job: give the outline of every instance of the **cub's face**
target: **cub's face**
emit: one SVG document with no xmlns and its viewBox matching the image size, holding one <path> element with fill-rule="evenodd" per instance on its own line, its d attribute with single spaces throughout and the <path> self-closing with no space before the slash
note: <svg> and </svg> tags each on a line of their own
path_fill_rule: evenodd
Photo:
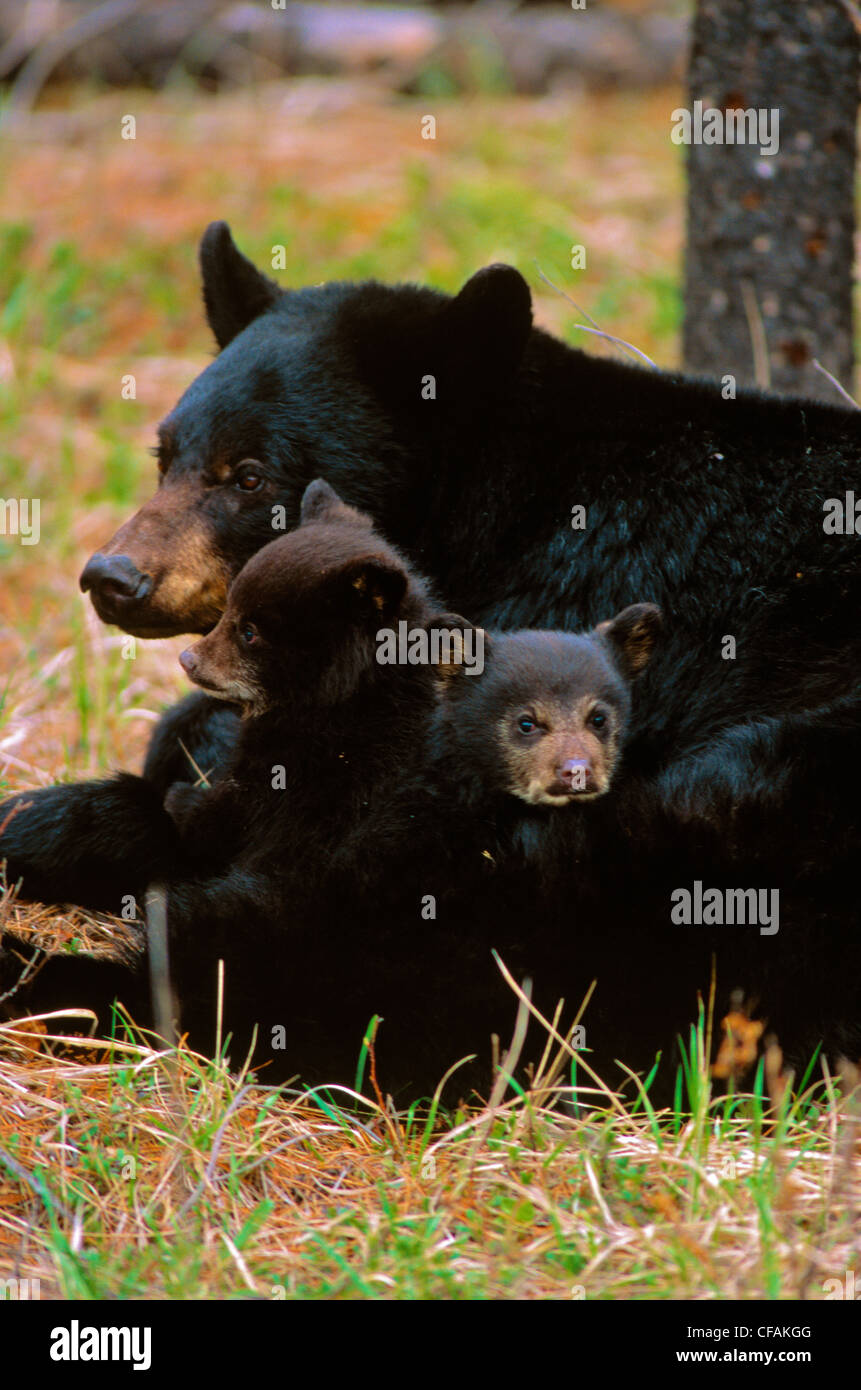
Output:
<svg viewBox="0 0 861 1390">
<path fill-rule="evenodd" d="M 213 631 L 200 642 L 180 654 L 180 663 L 190 679 L 211 695 L 241 705 L 248 714 L 261 713 L 270 705 L 267 690 L 272 688 L 271 676 L 267 680 L 267 662 L 264 658 L 264 642 L 258 624 L 245 615 L 235 602 L 228 602 L 227 608 Z"/>
<path fill-rule="evenodd" d="M 539 688 L 509 706 L 496 726 L 497 741 L 505 771 L 506 790 L 529 804 L 564 806 L 574 800 L 587 801 L 608 791 L 624 736 L 629 704 L 625 689 L 605 680 L 597 691 L 572 690 L 555 698 L 542 696 Z"/>
<path fill-rule="evenodd" d="M 652 604 L 634 605 L 587 635 L 533 631 L 485 637 L 486 664 L 483 676 L 470 678 L 455 671 L 445 673 L 443 703 L 445 723 L 466 764 L 487 788 L 510 794 L 531 805 L 563 806 L 596 798 L 608 792 L 623 747 L 630 710 L 630 684 L 648 662 L 660 624 L 660 613 Z"/>
<path fill-rule="evenodd" d="M 497 759 L 496 778 L 500 789 L 532 805 L 562 806 L 595 798 L 608 790 L 623 741 L 630 705 L 627 683 L 620 676 L 602 643 L 592 638 L 559 633 L 518 633 L 493 639 L 491 649 L 491 676 L 485 689 L 472 691 L 487 718 Z"/>
<path fill-rule="evenodd" d="M 400 557 L 375 533 L 368 517 L 344 505 L 328 485 L 318 480 L 305 491 L 299 528 L 265 546 L 245 565 L 229 591 L 226 610 L 211 633 L 181 655 L 180 661 L 189 678 L 214 696 L 242 705 L 247 715 L 258 715 L 275 706 L 330 706 L 344 700 L 375 670 L 376 629 L 401 617 L 421 621 L 428 607 L 423 582 L 408 571 Z"/>
</svg>

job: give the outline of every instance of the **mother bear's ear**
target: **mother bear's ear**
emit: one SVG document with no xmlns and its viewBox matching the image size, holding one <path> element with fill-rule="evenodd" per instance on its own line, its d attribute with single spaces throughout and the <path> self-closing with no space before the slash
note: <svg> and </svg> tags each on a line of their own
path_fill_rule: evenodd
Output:
<svg viewBox="0 0 861 1390">
<path fill-rule="evenodd" d="M 488 385 L 500 384 L 519 366 L 532 326 L 532 306 L 530 289 L 524 277 L 513 267 L 503 264 L 492 264 L 474 274 L 443 310 L 443 319 L 454 358 L 463 359 L 462 369 L 468 374 L 484 376 Z"/>
<path fill-rule="evenodd" d="M 315 521 L 331 521 L 341 514 L 352 512 L 327 481 L 318 477 L 307 486 L 301 500 L 300 509 L 300 526 Z"/>
<path fill-rule="evenodd" d="M 219 347 L 224 348 L 257 317 L 271 307 L 284 292 L 275 282 L 262 274 L 236 247 L 227 224 L 217 220 L 208 226 L 201 240 L 199 255 L 203 284 L 203 294 L 207 318 Z"/>
</svg>

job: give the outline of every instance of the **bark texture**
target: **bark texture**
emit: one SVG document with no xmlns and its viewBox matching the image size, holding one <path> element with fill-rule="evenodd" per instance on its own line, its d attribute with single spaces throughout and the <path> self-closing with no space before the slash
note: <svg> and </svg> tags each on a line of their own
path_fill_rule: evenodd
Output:
<svg viewBox="0 0 861 1390">
<path fill-rule="evenodd" d="M 762 154 L 760 143 L 690 143 L 689 148 L 688 233 L 685 276 L 684 360 L 688 371 L 714 376 L 732 373 L 740 384 L 770 385 L 773 390 L 837 401 L 837 390 L 812 364 L 817 360 L 851 392 L 853 355 L 852 285 L 859 39 L 849 8 L 837 0 L 700 0 L 694 22 L 689 88 L 690 106 L 699 101 L 706 123 L 708 109 L 766 112 L 772 129 L 778 112 L 779 147 L 775 155 Z"/>
</svg>

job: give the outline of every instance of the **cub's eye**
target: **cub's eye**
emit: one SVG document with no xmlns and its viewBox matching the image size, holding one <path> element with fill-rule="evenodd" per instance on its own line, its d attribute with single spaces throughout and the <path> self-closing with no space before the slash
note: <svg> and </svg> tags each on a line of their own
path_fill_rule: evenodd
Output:
<svg viewBox="0 0 861 1390">
<path fill-rule="evenodd" d="M 536 721 L 531 715 L 521 715 L 517 722 L 517 726 L 520 732 L 525 735 L 529 735 L 537 731 L 538 726 Z"/>
<path fill-rule="evenodd" d="M 240 637 L 243 643 L 247 645 L 252 645 L 259 640 L 259 634 L 255 625 L 251 623 L 246 623 L 240 627 L 239 632 Z"/>
<path fill-rule="evenodd" d="M 264 484 L 264 476 L 255 463 L 250 463 L 245 465 L 241 465 L 234 478 L 234 485 L 240 490 L 247 492 L 256 491 Z"/>
<path fill-rule="evenodd" d="M 606 726 L 607 720 L 606 714 L 600 711 L 594 711 L 591 715 L 588 722 L 596 729 L 601 729 Z"/>
</svg>

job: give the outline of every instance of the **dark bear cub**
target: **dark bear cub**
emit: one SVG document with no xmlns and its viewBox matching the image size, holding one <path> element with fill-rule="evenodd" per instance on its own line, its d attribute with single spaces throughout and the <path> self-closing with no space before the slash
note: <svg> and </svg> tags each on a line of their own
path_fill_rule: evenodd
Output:
<svg viewBox="0 0 861 1390">
<path fill-rule="evenodd" d="M 245 887 L 251 900 L 259 896 L 258 870 L 291 871 L 307 885 L 318 868 L 330 869 L 330 853 L 364 817 L 378 783 L 415 762 L 418 739 L 436 699 L 431 668 L 408 665 L 381 666 L 375 659 L 377 629 L 402 621 L 419 628 L 434 611 L 424 582 L 374 530 L 370 519 L 341 502 L 329 485 L 318 479 L 304 493 L 299 527 L 258 551 L 232 586 L 229 607 L 207 639 L 183 654 L 182 663 L 196 683 L 242 710 L 240 740 L 220 780 L 212 787 L 175 786 L 168 795 L 168 815 L 153 787 L 133 775 L 21 793 L 3 804 L 0 856 L 8 861 L 8 880 L 23 879 L 23 896 L 117 910 L 122 896 L 139 894 L 154 879 L 166 880 L 179 895 L 205 894 L 209 910 Z"/>
<path fill-rule="evenodd" d="M 171 889 L 170 904 L 186 917 L 224 925 L 241 903 L 277 928 L 305 925 L 322 899 L 331 899 L 341 883 L 354 890 L 374 876 L 373 836 L 405 772 L 421 755 L 426 727 L 435 702 L 435 679 L 429 666 L 379 664 L 376 637 L 380 626 L 403 624 L 422 630 L 434 611 L 424 582 L 374 530 L 368 518 L 341 502 L 329 485 L 318 479 L 304 494 L 299 528 L 260 550 L 241 571 L 230 590 L 226 610 L 214 630 L 179 658 L 189 678 L 210 694 L 240 706 L 243 716 L 237 748 L 223 778 L 210 788 L 174 785 L 164 804 L 178 830 L 185 864 L 207 869 L 208 880 Z"/>
<path fill-rule="evenodd" d="M 189 678 L 210 694 L 239 705 L 243 713 L 238 748 L 223 780 L 209 789 L 176 784 L 165 801 L 187 848 L 207 857 L 229 834 L 231 870 L 240 863 L 304 885 L 321 883 L 343 861 L 364 821 L 370 823 L 376 789 L 389 778 L 398 782 L 417 757 L 436 692 L 429 666 L 379 664 L 376 633 L 381 626 L 403 622 L 422 629 L 434 612 L 423 580 L 378 536 L 367 517 L 342 503 L 329 485 L 318 479 L 305 491 L 299 529 L 267 545 L 250 560 L 231 587 L 225 613 L 211 633 L 179 658 Z"/>
<path fill-rule="evenodd" d="M 444 692 L 436 733 L 437 752 L 468 799 L 486 802 L 499 795 L 512 796 L 531 806 L 561 807 L 602 796 L 609 788 L 623 748 L 631 710 L 631 684 L 648 663 L 661 625 L 660 611 L 654 604 L 635 604 L 586 634 L 534 631 L 484 635 L 486 668 L 480 676 L 469 678 L 463 666 L 447 665 Z"/>
</svg>

